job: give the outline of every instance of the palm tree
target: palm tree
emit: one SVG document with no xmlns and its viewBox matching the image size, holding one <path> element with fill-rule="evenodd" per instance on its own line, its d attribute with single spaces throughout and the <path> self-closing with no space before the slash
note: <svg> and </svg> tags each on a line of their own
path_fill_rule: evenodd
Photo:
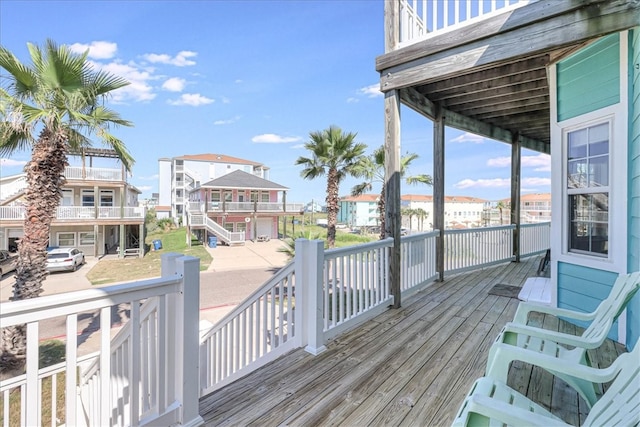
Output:
<svg viewBox="0 0 640 427">
<path fill-rule="evenodd" d="M 500 201 L 496 204 L 496 208 L 500 211 L 499 212 L 500 225 L 503 225 L 503 208 L 504 210 L 507 206 L 504 201 Z"/>
<path fill-rule="evenodd" d="M 104 102 L 111 92 L 128 84 L 126 80 L 101 71 L 95 71 L 87 61 L 88 51 L 81 55 L 73 54 L 67 46 L 58 46 L 49 39 L 43 47 L 28 43 L 32 65 L 23 64 L 6 48 L 0 46 L 0 65 L 7 73 L 0 94 L 0 155 L 8 155 L 17 151 L 31 149 L 31 158 L 25 167 L 26 176 L 24 236 L 18 244 L 18 259 L 12 301 L 37 297 L 42 291 L 42 283 L 46 276 L 46 250 L 49 240 L 51 224 L 60 201 L 65 168 L 68 164 L 68 154 L 91 146 L 90 135 L 95 134 L 110 148 L 116 152 L 128 171 L 134 162 L 123 143 L 109 132 L 110 127 L 116 125 L 131 126 L 132 124 L 104 106 Z M 26 330 L 24 324 L 16 327 L 3 329 L 0 366 L 8 370 L 23 369 L 26 350 Z"/>
<path fill-rule="evenodd" d="M 416 208 L 415 210 L 415 214 L 418 216 L 420 225 L 420 231 L 424 231 L 424 219 L 428 217 L 428 212 L 421 208 Z"/>
<path fill-rule="evenodd" d="M 386 235 L 385 220 L 385 154 L 384 145 L 377 149 L 361 164 L 360 169 L 356 171 L 356 174 L 365 178 L 364 182 L 353 187 L 351 193 L 354 197 L 371 190 L 374 182 L 382 183 L 381 193 L 378 202 L 379 222 L 381 226 L 380 233 L 380 239 L 384 239 Z M 400 173 L 402 178 L 406 174 L 409 166 L 414 160 L 418 158 L 418 154 L 408 153 L 400 158 Z M 404 179 L 407 184 L 421 184 L 432 185 L 432 179 L 430 175 L 422 174 L 421 175 L 409 176 Z"/>
<path fill-rule="evenodd" d="M 321 176 L 327 175 L 327 192 L 326 199 L 327 221 L 327 240 L 329 248 L 333 248 L 335 244 L 336 226 L 339 207 L 339 186 L 346 176 L 358 176 L 357 173 L 364 158 L 363 154 L 366 149 L 365 144 L 355 142 L 356 133 L 345 133 L 338 127 L 332 125 L 326 130 L 310 132 L 310 140 L 305 144 L 305 148 L 311 152 L 311 157 L 299 157 L 295 164 L 304 166 L 301 176 L 305 179 L 314 179 Z"/>
</svg>

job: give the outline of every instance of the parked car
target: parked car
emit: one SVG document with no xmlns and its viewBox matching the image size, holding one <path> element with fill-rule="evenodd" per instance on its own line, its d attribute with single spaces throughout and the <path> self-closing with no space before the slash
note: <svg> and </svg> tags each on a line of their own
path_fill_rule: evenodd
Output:
<svg viewBox="0 0 640 427">
<path fill-rule="evenodd" d="M 46 268 L 48 272 L 63 271 L 75 271 L 82 265 L 85 263 L 85 257 L 83 252 L 76 248 L 55 248 L 48 251 L 47 258 L 47 264 Z"/>
<path fill-rule="evenodd" d="M 5 250 L 0 250 L 0 277 L 12 271 L 16 270 L 17 266 L 17 262 L 18 256 L 11 253 Z"/>
</svg>

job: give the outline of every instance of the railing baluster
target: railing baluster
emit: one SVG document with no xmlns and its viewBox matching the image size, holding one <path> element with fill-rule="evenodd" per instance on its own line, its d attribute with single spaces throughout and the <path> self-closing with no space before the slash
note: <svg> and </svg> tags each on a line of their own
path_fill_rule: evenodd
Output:
<svg viewBox="0 0 640 427">
<path fill-rule="evenodd" d="M 27 348 L 26 353 L 26 400 L 35 404 L 35 410 L 27 412 L 25 420 L 26 425 L 40 425 L 40 415 L 42 407 L 40 396 L 40 391 L 38 373 L 39 355 L 38 322 L 31 322 L 26 324 L 26 344 Z"/>
<path fill-rule="evenodd" d="M 77 423 L 76 393 L 77 375 L 77 314 L 74 313 L 67 316 L 66 323 L 66 335 L 67 339 L 66 348 L 66 362 L 65 379 L 66 399 L 65 403 L 66 425 L 75 426 Z"/>
<path fill-rule="evenodd" d="M 130 332 L 131 336 L 129 354 L 128 353 L 130 385 L 129 383 L 130 395 L 130 409 L 129 414 L 131 425 L 135 426 L 139 425 L 140 403 L 140 381 L 141 377 L 140 348 L 141 344 L 140 323 L 140 306 L 137 300 L 130 301 L 130 318 L 131 328 Z"/>
<path fill-rule="evenodd" d="M 111 306 L 107 306 L 102 308 L 100 312 L 100 334 L 101 348 L 99 364 L 100 378 L 100 394 L 103 396 L 111 396 L 111 333 Z M 108 425 L 110 416 L 112 401 L 108 400 L 102 399 L 100 405 L 97 409 L 99 419 L 101 425 Z"/>
</svg>

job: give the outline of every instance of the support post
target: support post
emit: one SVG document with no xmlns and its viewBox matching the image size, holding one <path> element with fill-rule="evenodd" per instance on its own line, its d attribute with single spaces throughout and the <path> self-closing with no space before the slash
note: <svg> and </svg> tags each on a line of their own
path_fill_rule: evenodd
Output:
<svg viewBox="0 0 640 427">
<path fill-rule="evenodd" d="M 445 268 L 444 259 L 445 209 L 444 210 L 445 200 L 444 187 L 445 181 L 445 118 L 443 114 L 443 109 L 440 104 L 435 104 L 435 118 L 433 127 L 434 131 L 433 142 L 434 146 L 433 159 L 433 168 L 434 172 L 433 179 L 433 201 L 434 223 L 434 229 L 439 230 L 439 235 L 436 241 L 436 269 L 438 273 L 438 281 L 443 281 Z"/>
<path fill-rule="evenodd" d="M 515 262 L 520 262 L 520 249 L 519 242 L 521 219 L 520 197 L 521 195 L 521 144 L 519 132 L 514 132 L 513 137 L 511 151 L 511 195 L 510 208 L 511 224 L 515 225 L 515 229 L 513 231 L 513 253 Z"/>
<path fill-rule="evenodd" d="M 182 426 L 199 426 L 205 424 L 199 413 L 199 396 L 200 392 L 199 379 L 200 362 L 199 357 L 199 305 L 200 285 L 199 258 L 187 256 L 176 259 L 178 274 L 182 274 L 182 292 L 177 296 L 181 309 L 176 317 L 176 332 L 181 334 L 181 342 L 177 353 L 175 371 L 179 379 L 176 384 L 176 390 L 180 392 L 182 407 Z"/>
<path fill-rule="evenodd" d="M 300 307 L 302 311 L 302 340 L 301 345 L 305 346 L 305 351 L 314 355 L 318 355 L 326 350 L 324 335 L 322 271 L 324 260 L 324 242 L 320 240 L 297 239 L 295 243 L 295 259 L 296 281 L 297 294 L 302 300 Z"/>
<path fill-rule="evenodd" d="M 400 138 L 400 96 L 399 91 L 393 90 L 385 93 L 385 195 L 385 235 L 393 237 L 395 243 L 391 249 L 391 257 L 389 269 L 390 281 L 390 293 L 394 296 L 393 308 L 401 308 L 401 270 L 400 262 L 401 254 L 401 222 L 400 207 L 401 203 Z"/>
</svg>

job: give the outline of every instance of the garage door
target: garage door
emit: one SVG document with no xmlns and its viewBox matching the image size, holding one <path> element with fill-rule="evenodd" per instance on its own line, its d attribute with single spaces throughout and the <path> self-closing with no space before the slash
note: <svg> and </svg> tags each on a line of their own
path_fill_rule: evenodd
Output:
<svg viewBox="0 0 640 427">
<path fill-rule="evenodd" d="M 257 236 L 266 236 L 270 238 L 273 238 L 272 234 L 273 230 L 272 229 L 272 225 L 273 223 L 271 218 L 258 218 L 257 221 Z"/>
</svg>

